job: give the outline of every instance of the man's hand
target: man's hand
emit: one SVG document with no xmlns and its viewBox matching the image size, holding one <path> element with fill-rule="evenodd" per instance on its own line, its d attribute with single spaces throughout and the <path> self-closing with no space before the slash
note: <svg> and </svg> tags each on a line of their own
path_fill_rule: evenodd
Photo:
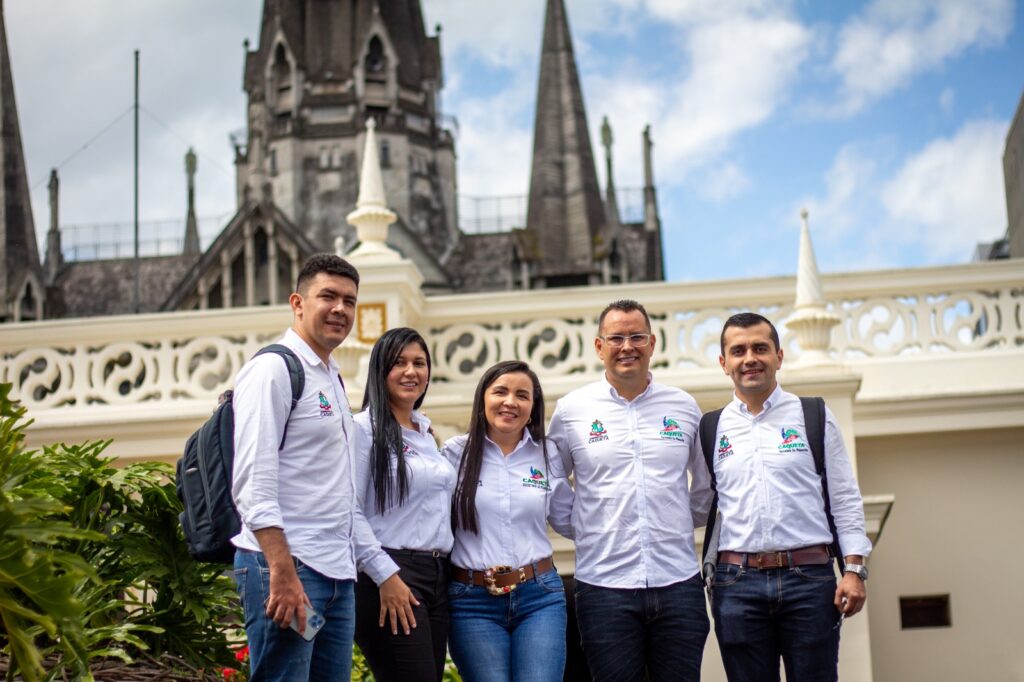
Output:
<svg viewBox="0 0 1024 682">
<path fill-rule="evenodd" d="M 305 629 L 305 605 L 311 605 L 296 571 L 294 560 L 291 555 L 284 533 L 280 528 L 269 527 L 255 531 L 254 534 L 262 550 L 270 572 L 270 594 L 265 605 L 266 615 L 282 628 L 290 627 L 293 618 L 297 620 L 298 632 L 302 633 Z"/>
<path fill-rule="evenodd" d="M 289 562 L 277 567 L 271 565 L 270 572 L 270 595 L 266 604 L 266 612 L 269 617 L 282 628 L 290 627 L 293 617 L 297 622 L 299 634 L 304 632 L 306 619 L 305 606 L 311 605 L 295 570 L 294 564 Z"/>
<path fill-rule="evenodd" d="M 390 617 L 392 634 L 397 635 L 400 621 L 404 634 L 409 635 L 412 628 L 417 627 L 412 607 L 418 606 L 419 602 L 408 587 L 396 572 L 379 586 L 380 602 L 379 626 L 384 628 L 387 617 Z"/>
<path fill-rule="evenodd" d="M 845 573 L 836 590 L 834 604 L 847 617 L 853 616 L 861 610 L 866 600 L 866 587 L 860 577 L 853 573 Z"/>
</svg>

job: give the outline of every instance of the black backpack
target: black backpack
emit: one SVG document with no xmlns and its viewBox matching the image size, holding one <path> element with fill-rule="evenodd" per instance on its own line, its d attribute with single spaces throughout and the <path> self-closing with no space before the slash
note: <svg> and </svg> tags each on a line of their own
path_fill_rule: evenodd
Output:
<svg viewBox="0 0 1024 682">
<path fill-rule="evenodd" d="M 213 414 L 187 441 L 183 457 L 177 462 L 176 492 L 184 507 L 179 519 L 190 555 L 199 562 L 232 563 L 235 549 L 230 539 L 241 531 L 241 522 L 232 498 L 232 484 L 234 449 L 233 433 L 234 427 L 232 392 L 228 390 Z M 280 355 L 286 363 L 290 377 L 292 398 L 290 410 L 294 409 L 304 389 L 304 371 L 300 360 L 290 348 L 279 344 L 271 344 L 255 354 L 273 353 Z M 279 448 L 283 447 L 287 431 L 287 424 Z"/>
<path fill-rule="evenodd" d="M 825 512 L 832 537 L 831 549 L 841 572 L 845 569 L 844 559 L 839 546 L 837 528 L 832 514 L 825 467 L 824 446 L 824 439 L 826 416 L 824 400 L 819 397 L 801 397 L 807 440 L 813 456 L 816 471 L 821 481 Z M 700 421 L 699 430 L 704 457 L 706 462 L 714 495 L 709 513 L 702 556 L 702 564 L 706 563 L 711 538 L 713 537 L 718 514 L 718 493 L 713 458 L 714 448 L 717 438 L 717 430 L 722 408 L 703 415 Z"/>
</svg>

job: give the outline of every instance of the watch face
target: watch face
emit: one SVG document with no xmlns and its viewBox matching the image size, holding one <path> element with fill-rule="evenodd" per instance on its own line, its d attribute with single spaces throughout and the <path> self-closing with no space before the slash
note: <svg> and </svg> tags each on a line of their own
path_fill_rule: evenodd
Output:
<svg viewBox="0 0 1024 682">
<path fill-rule="evenodd" d="M 859 576 L 862 580 L 866 580 L 868 576 L 868 570 L 865 566 L 852 564 L 848 564 L 846 567 L 846 572 L 854 573 Z"/>
</svg>

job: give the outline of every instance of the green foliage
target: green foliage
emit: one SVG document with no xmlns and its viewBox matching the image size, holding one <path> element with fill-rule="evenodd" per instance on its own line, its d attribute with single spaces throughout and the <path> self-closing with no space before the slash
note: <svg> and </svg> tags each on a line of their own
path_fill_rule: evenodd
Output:
<svg viewBox="0 0 1024 682">
<path fill-rule="evenodd" d="M 57 663 L 53 671 L 64 670 L 87 680 L 89 658 L 116 658 L 129 663 L 143 650 L 153 656 L 170 654 L 197 668 L 212 668 L 235 663 L 226 634 L 241 620 L 232 580 L 223 573 L 223 566 L 197 563 L 188 555 L 177 519 L 182 507 L 174 491 L 172 467 L 161 463 L 131 463 L 119 469 L 103 452 L 110 441 L 45 447 L 42 452 L 26 452 L 23 447 L 24 411 L 8 399 L 10 386 L 0 384 L 0 406 L 3 410 L 0 456 L 0 614 L 7 620 L 5 592 L 6 561 L 36 559 L 35 581 L 18 588 L 15 602 L 23 607 L 33 599 L 41 600 L 38 618 L 10 608 L 11 617 L 32 621 L 0 637 L 0 645 L 9 647 L 15 668 L 28 680 L 37 679 L 42 657 Z M 6 523 L 9 506 L 18 503 L 18 522 Z"/>
<path fill-rule="evenodd" d="M 0 619 L 3 623 L 0 644 L 10 655 L 13 669 L 17 669 L 25 680 L 33 682 L 43 675 L 42 654 L 36 645 L 36 638 L 41 636 L 50 641 L 73 666 L 80 669 L 88 655 L 87 643 L 79 621 L 85 606 L 76 593 L 80 585 L 95 584 L 98 575 L 82 557 L 58 547 L 63 542 L 83 542 L 100 540 L 100 535 L 58 519 L 69 511 L 61 501 L 33 489 L 25 483 L 38 475 L 45 464 L 24 449 L 25 410 L 10 399 L 10 384 L 0 384 Z"/>
</svg>

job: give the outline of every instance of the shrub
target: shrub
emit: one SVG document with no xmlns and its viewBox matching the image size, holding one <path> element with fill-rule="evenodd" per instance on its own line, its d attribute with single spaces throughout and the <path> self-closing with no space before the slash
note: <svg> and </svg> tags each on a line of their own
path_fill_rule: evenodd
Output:
<svg viewBox="0 0 1024 682">
<path fill-rule="evenodd" d="M 40 452 L 24 449 L 25 410 L 9 399 L 10 385 L 0 385 L 0 613 L 7 634 L 0 633 L 0 645 L 9 651 L 15 669 L 27 680 L 39 679 L 44 656 L 49 667 L 89 679 L 89 659 L 116 658 L 129 663 L 145 651 L 151 658 L 171 654 L 190 668 L 214 669 L 234 662 L 227 635 L 241 620 L 232 582 L 221 566 L 197 563 L 188 555 L 176 517 L 182 508 L 174 490 L 172 466 L 160 463 L 132 463 L 122 468 L 114 467 L 114 458 L 102 456 L 109 442 L 47 446 Z"/>
</svg>

